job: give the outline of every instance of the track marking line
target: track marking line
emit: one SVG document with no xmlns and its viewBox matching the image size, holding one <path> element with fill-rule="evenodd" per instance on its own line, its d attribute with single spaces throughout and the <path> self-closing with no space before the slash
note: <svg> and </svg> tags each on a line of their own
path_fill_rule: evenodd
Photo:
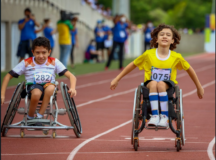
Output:
<svg viewBox="0 0 216 160">
<path fill-rule="evenodd" d="M 213 148 L 215 144 L 215 136 L 213 139 L 209 144 L 207 151 L 208 155 L 210 159 L 211 160 L 215 160 L 215 157 L 213 153 Z"/>
<path fill-rule="evenodd" d="M 128 124 L 132 122 L 132 120 L 130 120 L 117 126 L 104 132 L 93 137 L 85 141 L 80 144 L 75 148 L 73 150 L 68 157 L 67 160 L 72 160 L 76 154 L 84 145 L 97 138 L 102 136 L 115 130 Z"/>
<path fill-rule="evenodd" d="M 149 153 L 153 152 L 154 154 L 154 152 L 158 153 L 159 152 L 163 152 L 172 153 L 172 152 L 176 153 L 176 150 L 172 149 L 174 150 L 164 151 L 135 151 L 137 152 L 131 151 L 125 151 L 109 152 L 80 152 L 77 154 L 126 154 L 124 153 L 130 154 L 145 153 Z M 28 153 L 12 154 L 1 154 L 1 156 L 22 156 L 20 155 L 24 156 L 39 155 L 49 155 L 64 154 L 68 154 L 71 152 L 52 152 L 50 153 Z M 181 152 L 206 152 L 206 150 L 181 150 Z"/>
<path fill-rule="evenodd" d="M 97 138 L 98 138 L 115 130 L 130 123 L 131 122 L 133 121 L 131 120 L 128 121 L 117 126 L 104 132 L 93 137 L 86 140 L 80 144 L 75 148 L 74 148 L 70 154 L 67 158 L 67 160 L 73 160 L 74 157 L 79 150 L 84 146 L 91 141 L 92 141 Z M 100 102 L 101 101 L 104 99 L 107 99 L 113 97 L 113 95 L 117 96 L 118 95 L 129 93 L 135 90 L 136 88 L 126 91 L 122 92 L 120 92 L 116 94 L 110 95 L 103 98 L 100 98 Z M 203 84 L 203 88 L 205 88 L 213 84 L 215 84 L 215 80 L 212 81 L 204 85 Z M 183 95 L 183 97 L 185 97 L 191 95 L 196 92 L 196 89 L 192 91 Z M 99 99 L 91 101 L 90 100 L 91 103 L 98 102 L 99 100 Z M 81 106 L 89 104 L 91 104 L 87 102 L 88 103 L 85 103 Z"/>
</svg>

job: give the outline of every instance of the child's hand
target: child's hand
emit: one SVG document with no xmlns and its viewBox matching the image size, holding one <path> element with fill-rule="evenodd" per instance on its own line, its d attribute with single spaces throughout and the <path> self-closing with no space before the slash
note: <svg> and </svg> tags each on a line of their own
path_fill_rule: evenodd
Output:
<svg viewBox="0 0 216 160">
<path fill-rule="evenodd" d="M 202 99 L 204 94 L 204 90 L 201 86 L 200 88 L 197 88 L 197 94 L 200 99 Z"/>
<path fill-rule="evenodd" d="M 118 83 L 118 80 L 114 79 L 113 79 L 111 83 L 110 89 L 113 90 L 117 87 Z"/>
<path fill-rule="evenodd" d="M 5 97 L 3 96 L 1 96 L 1 105 L 3 105 L 5 100 Z"/>
<path fill-rule="evenodd" d="M 75 89 L 71 88 L 68 90 L 68 93 L 70 93 L 70 97 L 76 96 L 77 93 Z"/>
</svg>

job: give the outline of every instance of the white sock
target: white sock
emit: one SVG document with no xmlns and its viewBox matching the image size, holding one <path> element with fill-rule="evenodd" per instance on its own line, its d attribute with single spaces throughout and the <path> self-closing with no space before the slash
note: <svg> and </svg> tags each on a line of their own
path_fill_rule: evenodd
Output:
<svg viewBox="0 0 216 160">
<path fill-rule="evenodd" d="M 161 114 L 166 115 L 168 118 L 168 97 L 167 92 L 161 92 L 160 94 L 159 92 L 159 97 L 161 110 Z"/>
<path fill-rule="evenodd" d="M 37 118 L 42 118 L 43 116 L 41 114 L 37 113 Z"/>
<path fill-rule="evenodd" d="M 149 97 L 151 106 L 152 115 L 159 115 L 158 108 L 158 93 L 156 92 L 151 92 L 153 93 L 149 93 Z"/>
<path fill-rule="evenodd" d="M 34 117 L 30 117 L 27 113 L 27 119 L 30 119 L 28 120 L 33 119 L 34 119 Z"/>
</svg>

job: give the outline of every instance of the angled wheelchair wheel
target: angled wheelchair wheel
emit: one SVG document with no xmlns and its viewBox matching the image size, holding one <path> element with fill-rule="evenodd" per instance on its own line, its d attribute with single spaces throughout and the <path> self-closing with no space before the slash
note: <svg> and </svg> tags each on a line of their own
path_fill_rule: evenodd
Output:
<svg viewBox="0 0 216 160">
<path fill-rule="evenodd" d="M 183 102 L 182 89 L 180 89 L 180 110 L 181 116 L 180 114 L 181 120 L 181 136 L 182 144 L 184 147 L 185 141 L 185 136 L 184 121 L 184 117 L 183 106 Z"/>
<path fill-rule="evenodd" d="M 177 130 L 181 131 L 180 132 L 180 137 L 177 137 L 181 139 L 177 141 L 177 150 L 178 152 L 181 148 L 181 145 L 184 145 L 185 143 L 185 139 L 184 124 L 184 120 L 183 107 L 182 94 L 182 90 L 180 90 L 178 86 L 175 86 L 175 94 L 177 98 L 176 105 L 177 122 Z"/>
<path fill-rule="evenodd" d="M 141 103 L 141 85 L 135 90 L 134 103 L 133 112 L 132 127 L 131 142 L 131 143 L 133 146 L 136 152 L 138 150 L 139 142 L 138 137 L 138 133 L 135 133 L 135 131 L 139 129 L 141 123 L 140 122 Z"/>
<path fill-rule="evenodd" d="M 7 131 L 8 133 L 8 128 L 5 128 L 4 125 L 10 125 L 12 122 L 14 118 L 16 113 L 21 100 L 21 92 L 23 91 L 25 84 L 24 80 L 23 82 L 18 84 L 12 96 L 11 100 L 9 104 L 4 118 L 3 121 L 1 130 L 3 138 L 5 135 L 6 137 Z"/>
<path fill-rule="evenodd" d="M 66 110 L 68 114 L 70 122 L 71 122 L 71 125 L 75 128 L 73 129 L 75 134 L 77 138 L 79 138 L 82 132 L 82 128 L 80 120 L 76 106 L 73 98 L 71 98 L 68 92 L 69 89 L 67 85 L 62 82 L 61 81 L 60 88 L 61 86 L 62 95 Z"/>
</svg>

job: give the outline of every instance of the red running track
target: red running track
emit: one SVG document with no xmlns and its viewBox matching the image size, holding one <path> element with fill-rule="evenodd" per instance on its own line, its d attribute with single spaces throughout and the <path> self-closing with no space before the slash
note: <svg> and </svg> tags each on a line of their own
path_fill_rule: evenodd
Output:
<svg viewBox="0 0 216 160">
<path fill-rule="evenodd" d="M 79 94 L 75 98 L 83 129 L 83 133 L 80 138 L 76 138 L 72 130 L 68 131 L 62 130 L 57 131 L 57 136 L 55 139 L 51 138 L 51 133 L 45 137 L 41 131 L 25 131 L 25 137 L 20 139 L 19 130 L 14 129 L 10 129 L 6 137 L 1 137 L 1 159 L 6 160 L 19 160 L 23 159 L 34 160 L 40 159 L 53 160 L 64 160 L 68 159 L 83 160 L 104 160 L 108 159 L 117 160 L 121 159 L 128 160 L 144 159 L 153 160 L 159 159 L 164 160 L 205 160 L 209 159 L 212 153 L 214 157 L 214 143 L 210 143 L 215 136 L 215 54 L 204 54 L 187 59 L 195 70 L 202 84 L 205 88 L 204 99 L 199 100 L 195 92 L 190 92 L 196 89 L 192 81 L 185 71 L 179 71 L 177 79 L 180 87 L 183 91 L 184 99 L 185 129 L 186 139 L 186 143 L 180 152 L 176 152 L 174 145 L 175 134 L 170 129 L 162 131 L 145 130 L 139 135 L 140 139 L 140 146 L 137 152 L 135 152 L 130 142 L 131 130 L 131 123 L 134 92 L 135 88 L 143 81 L 143 75 L 142 71 L 135 70 L 126 77 L 122 79 L 115 91 L 109 90 L 110 81 L 121 71 L 108 71 L 100 73 L 78 76 L 77 90 Z M 70 125 L 67 115 L 58 117 L 58 121 L 66 125 Z M 9 101 L 15 88 L 11 87 L 7 91 L 6 101 Z M 1 108 L 1 120 L 2 122 L 8 104 L 6 103 Z M 63 108 L 64 106 L 61 96 L 59 92 L 57 101 L 59 108 Z M 22 119 L 22 115 L 17 114 L 13 122 L 17 122 Z M 60 80 L 69 83 L 66 79 Z M 20 106 L 25 105 L 22 101 Z"/>
</svg>

